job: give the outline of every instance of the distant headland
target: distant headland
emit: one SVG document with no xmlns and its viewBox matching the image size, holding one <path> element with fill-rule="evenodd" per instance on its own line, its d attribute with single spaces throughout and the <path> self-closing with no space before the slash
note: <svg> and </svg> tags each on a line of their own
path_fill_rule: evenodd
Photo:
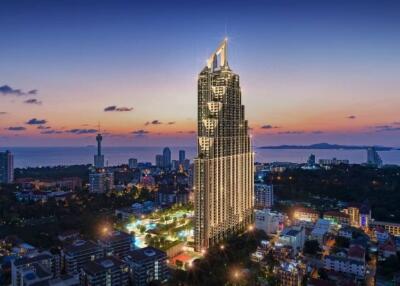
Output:
<svg viewBox="0 0 400 286">
<path fill-rule="evenodd" d="M 315 143 L 317 144 L 305 145 L 288 145 L 266 146 L 262 146 L 257 148 L 264 149 L 319 149 L 323 150 L 321 149 L 352 150 L 364 150 L 372 146 L 353 145 L 341 145 L 337 144 L 321 143 Z M 377 151 L 382 151 L 399 150 L 398 148 L 381 146 L 373 146 Z"/>
</svg>

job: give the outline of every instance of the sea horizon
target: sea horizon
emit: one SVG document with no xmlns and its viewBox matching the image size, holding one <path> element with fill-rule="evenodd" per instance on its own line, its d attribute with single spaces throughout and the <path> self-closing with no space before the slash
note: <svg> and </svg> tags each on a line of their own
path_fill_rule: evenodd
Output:
<svg viewBox="0 0 400 286">
<path fill-rule="evenodd" d="M 96 145 L 87 145 L 85 146 L 41 146 L 25 147 L 21 146 L 13 147 L 0 147 L 0 151 L 9 150 L 14 154 L 14 164 L 16 168 L 59 166 L 89 164 L 93 164 L 93 157 L 96 152 Z M 263 149 L 257 146 L 254 149 L 256 162 L 264 163 L 281 162 L 304 163 L 306 162 L 310 154 L 314 154 L 317 160 L 334 158 L 341 159 L 347 159 L 352 164 L 358 164 L 365 163 L 367 159 L 367 155 L 365 150 L 327 149 Z M 139 162 L 148 162 L 155 163 L 155 156 L 162 153 L 164 147 L 156 146 L 103 146 L 103 153 L 105 157 L 105 161 L 108 166 L 114 166 L 128 163 L 128 158 L 137 158 Z M 400 150 L 378 151 L 382 159 L 384 164 L 400 165 Z M 196 146 L 171 146 L 172 160 L 177 159 L 179 150 L 186 150 L 186 157 L 192 161 L 197 152 Z"/>
</svg>

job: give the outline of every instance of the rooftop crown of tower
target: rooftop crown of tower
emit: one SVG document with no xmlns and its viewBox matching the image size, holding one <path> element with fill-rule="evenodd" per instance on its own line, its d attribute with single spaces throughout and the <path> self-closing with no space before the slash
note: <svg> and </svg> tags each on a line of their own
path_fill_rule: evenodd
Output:
<svg viewBox="0 0 400 286">
<path fill-rule="evenodd" d="M 219 67 L 228 67 L 227 54 L 227 42 L 228 40 L 229 39 L 225 38 L 212 55 L 208 58 L 207 63 L 207 67 L 213 70 Z M 218 62 L 218 58 L 219 56 L 220 60 Z"/>
</svg>

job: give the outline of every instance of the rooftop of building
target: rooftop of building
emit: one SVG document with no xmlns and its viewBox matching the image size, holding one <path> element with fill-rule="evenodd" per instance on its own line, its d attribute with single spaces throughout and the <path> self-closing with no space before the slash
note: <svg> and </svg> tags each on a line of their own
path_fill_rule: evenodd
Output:
<svg viewBox="0 0 400 286">
<path fill-rule="evenodd" d="M 20 266 L 22 265 L 29 264 L 41 261 L 47 259 L 51 259 L 52 257 L 50 253 L 42 253 L 31 257 L 27 256 L 15 260 L 14 263 L 15 266 Z"/>
<path fill-rule="evenodd" d="M 281 236 L 296 236 L 301 232 L 303 228 L 302 227 L 298 228 L 300 227 L 288 227 L 286 228 L 282 231 Z"/>
<path fill-rule="evenodd" d="M 166 253 L 156 248 L 150 246 L 142 248 L 131 251 L 130 251 L 126 257 L 127 260 L 140 261 L 144 261 L 149 259 L 156 258 L 165 257 Z"/>
<path fill-rule="evenodd" d="M 332 211 L 327 211 L 323 214 L 324 216 L 339 217 L 347 219 L 349 218 L 349 215 L 345 213 L 339 211 L 331 210 Z"/>
<path fill-rule="evenodd" d="M 71 243 L 65 246 L 64 251 L 65 253 L 70 254 L 78 252 L 86 251 L 87 250 L 94 249 L 99 247 L 97 244 L 92 241 L 80 240 L 76 240 Z"/>
<path fill-rule="evenodd" d="M 120 267 L 120 266 L 125 264 L 123 261 L 113 256 L 108 256 L 110 257 L 105 257 L 94 260 L 87 263 L 83 266 L 83 271 L 87 273 L 88 274 L 95 275 L 102 272 L 106 271 L 111 268 Z"/>
<path fill-rule="evenodd" d="M 106 242 L 112 242 L 124 240 L 128 240 L 132 238 L 130 234 L 120 231 L 111 231 L 103 235 L 99 240 L 99 241 Z"/>
<path fill-rule="evenodd" d="M 364 266 L 364 263 L 357 260 L 356 260 L 349 258 L 338 256 L 332 255 L 328 255 L 323 259 L 328 260 L 337 260 L 343 262 L 349 262 L 351 264 L 355 264 L 359 266 Z"/>
<path fill-rule="evenodd" d="M 313 209 L 314 208 L 300 207 L 296 207 L 294 211 L 294 212 L 307 213 L 315 214 L 319 215 L 319 212 L 318 211 Z"/>
<path fill-rule="evenodd" d="M 351 258 L 357 258 L 361 259 L 365 258 L 365 250 L 362 246 L 358 245 L 353 245 L 349 247 L 348 253 L 348 257 Z"/>
</svg>

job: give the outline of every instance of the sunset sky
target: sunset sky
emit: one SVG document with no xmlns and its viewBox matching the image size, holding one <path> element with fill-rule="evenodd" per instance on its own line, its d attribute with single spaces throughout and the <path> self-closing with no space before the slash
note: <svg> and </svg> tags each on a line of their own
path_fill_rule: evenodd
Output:
<svg viewBox="0 0 400 286">
<path fill-rule="evenodd" d="M 346 144 L 375 144 L 400 147 L 400 1 L 183 1 L 142 1 L 140 5 L 132 1 L 10 1 L 0 1 L 0 146 L 80 146 L 95 143 L 95 135 L 99 122 L 104 135 L 104 144 L 111 146 L 190 146 L 196 144 L 197 75 L 205 65 L 205 61 L 224 37 L 228 36 L 228 59 L 230 67 L 240 75 L 245 110 L 256 146 L 284 144 L 306 144 L 322 142 Z"/>
</svg>

